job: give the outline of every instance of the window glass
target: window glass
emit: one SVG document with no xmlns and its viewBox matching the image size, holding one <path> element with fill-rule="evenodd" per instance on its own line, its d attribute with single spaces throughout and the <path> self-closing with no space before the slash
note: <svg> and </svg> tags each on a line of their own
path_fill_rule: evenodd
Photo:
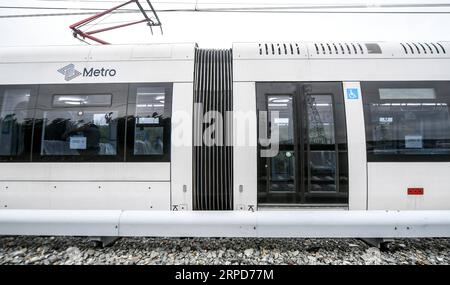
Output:
<svg viewBox="0 0 450 285">
<path fill-rule="evenodd" d="M 268 96 L 268 112 L 269 110 L 268 118 L 270 119 L 272 116 L 272 112 L 278 112 L 278 116 L 272 123 L 276 124 L 279 130 L 279 137 L 280 145 L 293 144 L 293 117 L 292 100 L 292 96 L 288 95 L 275 95 L 271 96 Z"/>
<path fill-rule="evenodd" d="M 164 88 L 156 87 L 137 87 L 136 101 L 135 116 L 136 117 L 135 126 L 134 155 L 159 155 L 163 154 L 163 142 L 164 128 L 160 124 L 160 120 L 163 120 L 165 100 L 165 92 Z"/>
<path fill-rule="evenodd" d="M 268 95 L 268 117 L 271 121 L 272 116 L 272 112 L 278 112 L 278 115 L 271 124 L 276 124 L 279 131 L 279 150 L 278 154 L 270 159 L 271 169 L 269 181 L 270 185 L 270 190 L 274 192 L 286 191 L 291 192 L 295 191 L 295 168 L 294 133 L 293 106 L 292 95 Z"/>
<path fill-rule="evenodd" d="M 9 87 L 1 88 L 0 86 L 0 155 L 3 160 L 14 160 L 18 157 L 30 152 L 32 120 L 32 98 L 34 95 L 33 89 L 29 87 Z"/>
<path fill-rule="evenodd" d="M 128 94 L 128 84 L 71 84 L 69 85 L 41 85 L 38 100 L 38 121 L 35 126 L 34 151 L 33 160 L 52 161 L 124 161 L 124 148 L 125 128 L 124 119 Z"/>
<path fill-rule="evenodd" d="M 449 83 L 422 83 L 414 82 L 414 83 L 369 83 L 363 84 L 363 94 L 368 154 L 370 156 L 376 156 L 391 155 L 409 157 L 437 156 L 442 155 L 446 156 L 450 155 L 450 117 L 449 113 L 450 95 Z M 422 84 L 422 88 L 415 86 Z M 410 84 L 414 86 L 407 88 Z"/>
<path fill-rule="evenodd" d="M 308 126 L 309 170 L 309 191 L 314 192 L 330 191 L 332 192 L 337 191 L 336 182 L 336 159 L 337 153 L 335 147 L 335 140 L 333 102 L 332 95 L 307 95 Z"/>
<path fill-rule="evenodd" d="M 332 95 L 308 95 L 307 98 L 308 122 L 309 132 L 309 140 L 310 144 L 333 144 L 333 146 L 335 142 L 334 127 L 333 108 Z"/>
<path fill-rule="evenodd" d="M 158 84 L 132 84 L 128 109 L 128 114 L 133 119 L 128 121 L 127 149 L 127 160 L 134 161 L 168 161 L 170 152 L 170 126 L 172 86 L 169 84 L 156 83 Z"/>
<path fill-rule="evenodd" d="M 41 155 L 87 155 L 91 156 L 104 155 L 117 155 L 117 112 L 112 111 L 108 112 L 75 110 L 71 111 L 52 110 L 44 112 L 44 118 L 45 126 L 43 129 Z"/>
</svg>

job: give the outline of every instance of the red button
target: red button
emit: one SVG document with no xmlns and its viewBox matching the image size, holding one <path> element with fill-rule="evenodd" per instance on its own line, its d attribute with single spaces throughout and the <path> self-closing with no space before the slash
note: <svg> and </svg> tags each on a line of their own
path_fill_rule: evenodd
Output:
<svg viewBox="0 0 450 285">
<path fill-rule="evenodd" d="M 408 195 L 423 195 L 424 193 L 424 188 L 408 188 L 408 192 L 407 190 Z"/>
</svg>

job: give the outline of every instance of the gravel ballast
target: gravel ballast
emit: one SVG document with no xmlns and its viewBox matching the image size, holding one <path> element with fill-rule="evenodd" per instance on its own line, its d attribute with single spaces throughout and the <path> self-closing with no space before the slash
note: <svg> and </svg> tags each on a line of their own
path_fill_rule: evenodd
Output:
<svg viewBox="0 0 450 285">
<path fill-rule="evenodd" d="M 370 246 L 358 239 L 292 239 L 218 238 L 123 238 L 116 241 L 112 246 L 104 248 L 95 248 L 87 238 L 67 237 L 0 237 L 0 264 L 176 264 L 180 265 L 189 264 L 207 264 L 228 265 L 245 264 L 249 265 L 272 264 L 450 264 L 450 239 L 398 239 L 391 243 L 387 250 L 381 251 L 377 248 Z"/>
</svg>

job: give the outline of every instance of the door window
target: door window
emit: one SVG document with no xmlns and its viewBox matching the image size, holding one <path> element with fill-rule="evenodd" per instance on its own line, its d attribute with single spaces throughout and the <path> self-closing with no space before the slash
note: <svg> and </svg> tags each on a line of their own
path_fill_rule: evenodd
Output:
<svg viewBox="0 0 450 285">
<path fill-rule="evenodd" d="M 333 99 L 331 95 L 306 95 L 306 106 L 308 114 L 308 137 L 309 159 L 309 191 L 313 192 L 328 191 L 336 191 L 336 170 L 337 164 L 335 142 L 335 130 L 333 104 Z"/>
<path fill-rule="evenodd" d="M 273 112 L 277 112 L 278 115 L 269 124 L 275 124 L 279 131 L 279 150 L 278 154 L 270 159 L 270 191 L 280 192 L 281 191 L 286 191 L 291 192 L 295 191 L 295 173 L 294 136 L 293 103 L 292 96 L 286 95 L 269 95 L 267 99 L 268 109 L 268 118 L 272 118 Z"/>
</svg>

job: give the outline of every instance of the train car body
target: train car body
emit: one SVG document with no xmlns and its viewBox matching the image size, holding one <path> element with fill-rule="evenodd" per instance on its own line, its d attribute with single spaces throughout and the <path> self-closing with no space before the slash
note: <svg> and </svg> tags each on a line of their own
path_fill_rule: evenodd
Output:
<svg viewBox="0 0 450 285">
<path fill-rule="evenodd" d="M 109 46 L 66 46 L 0 49 L 0 234 L 110 236 L 368 237 L 450 237 L 450 43 L 325 42 L 299 43 L 236 43 L 231 50 L 201 50 L 194 44 L 165 44 Z"/>
</svg>

